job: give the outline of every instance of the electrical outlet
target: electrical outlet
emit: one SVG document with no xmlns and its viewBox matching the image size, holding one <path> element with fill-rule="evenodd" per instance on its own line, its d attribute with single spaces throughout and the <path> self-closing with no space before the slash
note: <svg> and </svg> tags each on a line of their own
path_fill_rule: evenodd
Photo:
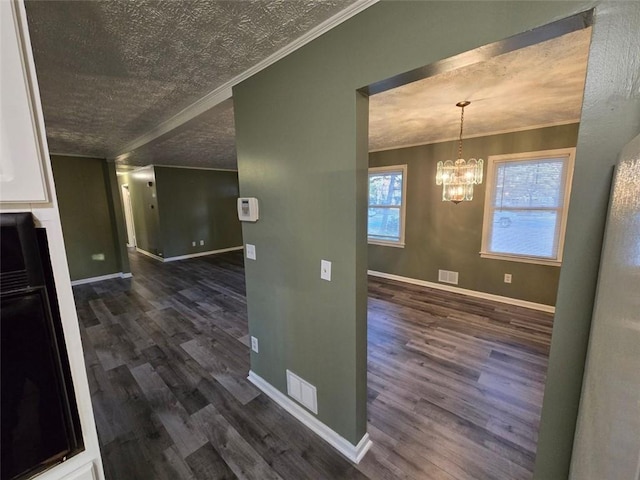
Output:
<svg viewBox="0 0 640 480">
<path fill-rule="evenodd" d="M 194 240 L 192 243 L 193 248 L 194 247 L 196 246 L 196 242 Z"/>
<path fill-rule="evenodd" d="M 504 276 L 504 283 L 512 284 L 512 274 L 505 273 Z"/>
<path fill-rule="evenodd" d="M 259 353 L 259 349 L 258 340 L 256 337 L 252 336 L 251 337 L 251 348 L 255 353 Z"/>
<path fill-rule="evenodd" d="M 249 259 L 256 260 L 256 249 L 255 245 L 251 244 L 246 244 L 246 258 Z"/>
<path fill-rule="evenodd" d="M 204 240 L 200 240 L 200 246 L 203 246 L 205 244 Z"/>
<path fill-rule="evenodd" d="M 321 260 L 321 279 L 328 281 L 331 281 L 331 262 L 326 260 Z"/>
</svg>

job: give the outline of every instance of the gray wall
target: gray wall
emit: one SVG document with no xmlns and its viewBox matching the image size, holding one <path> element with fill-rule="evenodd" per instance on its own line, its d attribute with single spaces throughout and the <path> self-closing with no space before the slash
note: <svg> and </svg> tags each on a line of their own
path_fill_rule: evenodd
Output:
<svg viewBox="0 0 640 480">
<path fill-rule="evenodd" d="M 369 245 L 369 269 L 432 282 L 438 282 L 438 269 L 459 271 L 459 287 L 548 305 L 555 305 L 560 267 L 482 258 L 479 255 L 481 245 L 485 190 L 486 182 L 474 188 L 474 200 L 456 205 L 441 200 L 443 188 L 435 185 L 436 162 L 450 158 L 458 142 L 445 142 L 435 144 L 371 153 L 369 159 L 369 167 L 407 164 L 406 240 L 404 248 Z M 466 139 L 464 143 L 466 155 L 487 160 L 490 155 L 526 152 L 576 146 L 578 125 L 574 124 L 492 136 Z M 512 284 L 507 284 L 503 281 L 505 273 L 512 273 Z"/>
<path fill-rule="evenodd" d="M 238 182 L 237 171 L 228 171 L 159 167 L 155 167 L 155 176 L 157 183 L 161 234 L 164 257 L 169 257 L 242 246 L 242 233 L 237 214 L 236 203 L 238 196 Z M 200 240 L 204 240 L 205 244 L 200 246 Z M 196 247 L 192 246 L 192 241 L 196 241 Z"/>
<path fill-rule="evenodd" d="M 318 387 L 319 419 L 354 443 L 366 430 L 366 295 L 366 211 L 366 105 L 356 93 L 358 88 L 510 36 L 587 9 L 600 2 L 380 2 L 234 88 L 240 187 L 242 196 L 257 196 L 261 202 L 261 221 L 243 227 L 245 242 L 256 244 L 258 260 L 245 263 L 250 330 L 260 338 L 260 353 L 251 356 L 251 368 L 280 390 L 285 391 L 285 368 L 289 368 Z M 535 474 L 537 479 L 551 480 L 567 478 L 594 294 L 611 168 L 620 149 L 638 131 L 640 110 L 637 91 L 638 3 L 610 1 L 596 9 L 592 59 L 589 65 L 585 104 L 579 137 L 564 262 L 562 267 Z M 322 258 L 334 261 L 332 283 L 319 281 L 319 263 Z M 460 18 L 471 20 L 460 26 Z"/>
<path fill-rule="evenodd" d="M 117 191 L 114 165 L 107 163 L 104 159 L 79 157 L 51 156 L 52 167 L 57 195 L 71 280 L 78 280 L 116 273 L 130 271 L 126 251 L 121 249 L 120 238 L 121 231 L 118 222 L 117 212 L 114 208 L 114 195 Z"/>
</svg>

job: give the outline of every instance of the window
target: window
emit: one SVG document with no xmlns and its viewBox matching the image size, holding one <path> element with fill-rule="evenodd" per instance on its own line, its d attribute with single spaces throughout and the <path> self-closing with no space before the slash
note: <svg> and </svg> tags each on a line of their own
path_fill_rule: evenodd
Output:
<svg viewBox="0 0 640 480">
<path fill-rule="evenodd" d="M 552 265 L 560 265 L 562 258 L 562 252 L 570 185 L 573 168 L 575 148 L 488 157 L 488 178 L 485 202 L 481 256 L 483 257 Z"/>
<path fill-rule="evenodd" d="M 405 202 L 406 188 L 405 182 L 406 174 L 406 165 L 397 165 L 397 166 L 373 168 L 369 168 L 368 234 L 369 243 L 404 247 Z"/>
</svg>

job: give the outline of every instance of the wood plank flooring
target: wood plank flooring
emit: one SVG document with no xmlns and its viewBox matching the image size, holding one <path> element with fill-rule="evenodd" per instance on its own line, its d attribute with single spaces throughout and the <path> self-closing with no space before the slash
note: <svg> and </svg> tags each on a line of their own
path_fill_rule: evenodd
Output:
<svg viewBox="0 0 640 480">
<path fill-rule="evenodd" d="M 552 323 L 552 315 L 391 281 L 369 278 L 368 430 L 375 445 L 358 467 L 351 464 L 245 380 L 250 366 L 243 263 L 241 251 L 163 264 L 136 253 L 129 254 L 134 278 L 111 280 L 74 287 L 92 398 L 107 480 L 168 479 L 447 479 L 531 479 Z"/>
</svg>

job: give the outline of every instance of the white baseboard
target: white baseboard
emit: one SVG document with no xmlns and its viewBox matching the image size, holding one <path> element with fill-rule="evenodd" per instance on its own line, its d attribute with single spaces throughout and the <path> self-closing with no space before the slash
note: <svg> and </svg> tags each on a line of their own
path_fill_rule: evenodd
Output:
<svg viewBox="0 0 640 480">
<path fill-rule="evenodd" d="M 254 372 L 250 371 L 247 379 L 273 400 L 307 427 L 332 446 L 340 453 L 349 460 L 357 464 L 364 456 L 372 445 L 368 433 L 365 434 L 357 445 L 354 445 L 322 422 L 304 408 L 274 387 Z"/>
<path fill-rule="evenodd" d="M 128 272 L 127 273 L 119 272 L 118 273 L 108 274 L 106 275 L 87 278 L 71 281 L 71 285 L 73 286 L 102 281 L 117 278 L 128 278 L 132 277 L 132 274 Z"/>
<path fill-rule="evenodd" d="M 245 247 L 242 246 L 233 247 L 215 250 L 195 253 L 165 258 L 163 260 L 164 262 L 168 262 L 198 257 L 228 252 L 241 250 Z"/>
<path fill-rule="evenodd" d="M 169 262 L 210 255 L 240 250 L 244 248 L 243 246 L 237 246 L 233 247 L 215 250 L 210 251 L 200 252 L 178 256 L 164 258 L 160 256 L 151 253 L 138 247 L 135 248 L 137 252 L 158 260 L 162 262 Z"/>
<path fill-rule="evenodd" d="M 407 283 L 465 295 L 472 297 L 490 300 L 508 304 L 532 309 L 549 313 L 555 313 L 555 307 L 550 305 L 543 304 L 486 293 L 427 281 L 376 271 L 368 270 L 368 275 Z"/>
<path fill-rule="evenodd" d="M 138 247 L 136 247 L 136 251 L 139 253 L 140 253 L 149 257 L 160 261 L 163 262 L 164 260 L 163 258 L 157 255 L 151 253 Z"/>
</svg>

